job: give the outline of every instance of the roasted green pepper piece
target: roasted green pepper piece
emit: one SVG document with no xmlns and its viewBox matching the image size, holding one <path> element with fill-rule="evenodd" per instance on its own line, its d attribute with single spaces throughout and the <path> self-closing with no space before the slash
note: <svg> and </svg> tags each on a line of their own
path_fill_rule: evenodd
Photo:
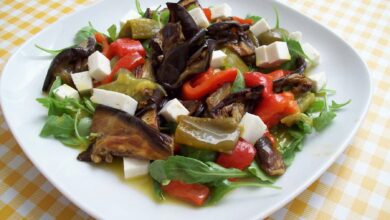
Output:
<svg viewBox="0 0 390 220">
<path fill-rule="evenodd" d="M 226 68 L 230 68 L 234 67 L 241 71 L 243 73 L 248 72 L 249 70 L 248 66 L 245 63 L 237 54 L 229 49 L 225 48 L 221 50 L 227 55 L 227 56 L 224 61 L 223 66 Z"/>
<path fill-rule="evenodd" d="M 202 118 L 187 116 L 178 116 L 178 125 L 176 129 L 174 141 L 178 144 L 184 144 L 188 146 L 196 148 L 221 152 L 231 152 L 234 148 L 238 140 L 240 133 L 239 127 L 237 123 L 231 118 L 216 119 L 208 118 Z"/>
<path fill-rule="evenodd" d="M 310 125 L 311 127 L 313 123 L 311 118 L 305 114 L 303 113 L 298 113 L 291 115 L 287 116 L 282 119 L 281 118 L 281 123 L 287 125 L 289 127 L 296 123 L 300 121 L 305 122 L 303 123 Z"/>
<path fill-rule="evenodd" d="M 137 39 L 148 39 L 150 38 L 160 30 L 158 22 L 152 19 L 142 18 L 139 19 L 136 19 L 128 20 L 125 25 L 121 28 L 119 35 L 119 38 L 130 37 L 128 38 Z"/>
<path fill-rule="evenodd" d="M 289 32 L 286 30 L 282 28 L 275 28 L 261 34 L 258 38 L 260 44 L 263 45 L 268 45 L 276 41 L 283 41 L 284 37 L 289 35 Z"/>
<path fill-rule="evenodd" d="M 111 83 L 100 86 L 99 89 L 104 89 L 108 90 L 122 93 L 130 96 L 136 100 L 140 105 L 145 104 L 150 97 L 154 95 L 154 91 L 159 91 L 162 96 L 166 94 L 162 87 L 156 83 L 147 79 L 138 79 L 133 76 L 126 70 L 119 70 L 117 79 Z"/>
<path fill-rule="evenodd" d="M 310 92 L 309 92 L 298 98 L 298 100 L 297 101 L 301 112 L 306 112 L 311 105 L 315 102 L 315 94 Z"/>
</svg>

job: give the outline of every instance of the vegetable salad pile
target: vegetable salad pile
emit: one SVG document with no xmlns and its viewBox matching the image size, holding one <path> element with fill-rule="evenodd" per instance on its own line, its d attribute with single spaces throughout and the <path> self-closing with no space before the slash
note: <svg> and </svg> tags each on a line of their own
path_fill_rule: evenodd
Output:
<svg viewBox="0 0 390 220">
<path fill-rule="evenodd" d="M 49 50 L 37 45 L 38 48 L 55 55 L 45 78 L 43 89 L 48 95 L 37 100 L 48 109 L 48 117 L 40 135 L 44 137 L 53 137 L 68 146 L 83 149 L 77 159 L 94 164 L 109 163 L 118 159 L 123 160 L 125 179 L 149 174 L 152 179 L 156 196 L 162 200 L 166 196 L 174 197 L 198 206 L 216 203 L 228 192 L 239 187 L 278 187 L 273 185 L 277 177 L 284 174 L 297 152 L 301 150 L 306 136 L 312 132 L 324 130 L 336 116 L 337 111 L 351 101 L 340 104 L 333 101 L 329 103 L 327 97 L 335 92 L 324 88 L 327 75 L 314 69 L 319 61 L 319 53 L 311 44 L 301 43 L 301 32 L 290 32 L 280 27 L 278 14 L 276 10 L 276 27 L 271 28 L 265 19 L 259 16 L 249 15 L 244 18 L 233 16 L 231 7 L 227 3 L 204 8 L 197 0 L 182 0 L 177 3 L 167 3 L 165 7 L 143 10 L 136 0 L 137 11 L 130 11 L 122 20 L 119 28 L 114 24 L 104 33 L 95 29 L 91 23 L 76 34 L 75 45 L 61 50 Z"/>
</svg>

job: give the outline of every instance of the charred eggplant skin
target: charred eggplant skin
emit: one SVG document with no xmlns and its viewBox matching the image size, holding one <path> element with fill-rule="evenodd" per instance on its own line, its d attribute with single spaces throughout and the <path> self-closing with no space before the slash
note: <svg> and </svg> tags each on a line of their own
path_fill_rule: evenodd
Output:
<svg viewBox="0 0 390 220">
<path fill-rule="evenodd" d="M 71 73 L 79 72 L 87 70 L 87 60 L 88 56 L 92 54 L 95 50 L 96 40 L 92 37 L 87 40 L 88 41 L 81 43 L 87 45 L 80 45 L 70 48 L 63 50 L 60 54 L 56 55 L 51 63 L 46 76 L 42 89 L 43 92 L 48 92 L 52 84 L 56 78 L 56 76 L 60 76 L 63 83 L 67 84 L 74 87 L 71 77 Z"/>
<path fill-rule="evenodd" d="M 278 150 L 273 146 L 271 141 L 270 140 L 267 136 L 264 136 L 258 140 L 255 144 L 256 152 L 257 152 L 256 159 L 258 162 L 260 166 L 268 175 L 273 176 L 278 176 L 284 174 L 286 168 L 282 157 Z"/>
<path fill-rule="evenodd" d="M 114 156 L 119 157 L 133 157 L 150 160 L 166 159 L 173 154 L 173 140 L 171 137 L 161 133 L 159 131 L 138 118 L 130 115 L 125 112 L 101 105 L 96 108 L 91 129 L 91 133 L 97 134 L 97 137 L 94 143 L 84 152 L 79 155 L 78 159 L 84 161 L 98 163 L 102 161 L 111 162 Z"/>
</svg>

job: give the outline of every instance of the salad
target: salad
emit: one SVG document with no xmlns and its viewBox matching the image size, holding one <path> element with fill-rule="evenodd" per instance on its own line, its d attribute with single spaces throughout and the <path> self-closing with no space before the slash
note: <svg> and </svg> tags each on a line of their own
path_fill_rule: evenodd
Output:
<svg viewBox="0 0 390 220">
<path fill-rule="evenodd" d="M 233 9 L 225 3 L 208 7 L 203 6 L 196 0 L 182 0 L 177 3 L 166 3 L 166 7 L 142 9 L 140 3 L 136 1 L 137 12 L 132 10 L 120 21 L 119 29 L 116 24 L 109 27 L 106 33 L 96 30 L 91 23 L 76 33 L 75 45 L 59 50 L 51 50 L 35 45 L 41 49 L 55 55 L 48 70 L 42 89 L 47 96 L 37 99 L 48 111 L 48 116 L 40 134 L 43 137 L 53 137 L 65 145 L 82 150 L 77 160 L 97 165 L 122 160 L 125 179 L 148 175 L 153 181 L 153 187 L 157 198 L 173 197 L 198 206 L 217 203 L 227 193 L 239 187 L 268 187 L 279 189 L 274 184 L 277 178 L 285 173 L 297 152 L 301 150 L 306 136 L 315 131 L 322 132 L 336 116 L 336 111 L 349 103 L 328 102 L 328 97 L 335 92 L 326 88 L 326 74 L 315 69 L 319 62 L 320 54 L 312 45 L 302 42 L 302 32 L 290 32 L 280 27 L 277 9 L 275 27 L 271 27 L 264 17 L 249 14 L 245 18 L 232 15 Z"/>
</svg>

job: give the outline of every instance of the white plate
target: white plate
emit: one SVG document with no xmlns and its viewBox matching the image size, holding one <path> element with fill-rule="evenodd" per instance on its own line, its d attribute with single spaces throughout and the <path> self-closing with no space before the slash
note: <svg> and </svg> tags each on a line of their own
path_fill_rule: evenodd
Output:
<svg viewBox="0 0 390 220">
<path fill-rule="evenodd" d="M 330 127 L 320 134 L 312 135 L 305 143 L 304 148 L 297 156 L 293 164 L 276 183 L 283 190 L 261 189 L 239 189 L 230 194 L 219 204 L 213 207 L 195 208 L 170 204 L 158 204 L 141 192 L 122 183 L 117 175 L 76 160 L 78 151 L 64 146 L 55 140 L 40 138 L 38 135 L 46 117 L 46 110 L 34 100 L 42 96 L 41 89 L 51 58 L 35 48 L 34 43 L 49 48 L 61 48 L 71 45 L 75 33 L 90 20 L 98 30 L 104 30 L 114 23 L 119 23 L 120 18 L 131 8 L 135 8 L 132 0 L 109 0 L 99 2 L 86 9 L 77 12 L 60 20 L 29 40 L 14 53 L 4 69 L 1 84 L 1 100 L 5 118 L 20 146 L 35 165 L 60 191 L 81 208 L 95 217 L 115 219 L 119 218 L 154 219 L 257 219 L 265 217 L 280 208 L 300 193 L 322 174 L 344 150 L 359 126 L 367 110 L 371 95 L 371 83 L 368 71 L 364 63 L 355 51 L 346 43 L 326 28 L 295 11 L 279 3 L 269 0 L 256 1 L 252 0 L 243 1 L 225 0 L 234 10 L 235 15 L 244 16 L 248 13 L 263 16 L 273 25 L 275 18 L 272 6 L 276 6 L 279 10 L 281 25 L 291 31 L 301 30 L 305 42 L 309 42 L 320 51 L 322 60 L 318 70 L 325 71 L 328 77 L 328 88 L 337 89 L 337 94 L 333 98 L 339 101 L 352 100 L 346 109 L 339 112 L 337 117 Z M 144 0 L 142 6 L 156 6 L 156 1 Z M 205 5 L 216 5 L 219 1 L 203 1 Z"/>
</svg>

